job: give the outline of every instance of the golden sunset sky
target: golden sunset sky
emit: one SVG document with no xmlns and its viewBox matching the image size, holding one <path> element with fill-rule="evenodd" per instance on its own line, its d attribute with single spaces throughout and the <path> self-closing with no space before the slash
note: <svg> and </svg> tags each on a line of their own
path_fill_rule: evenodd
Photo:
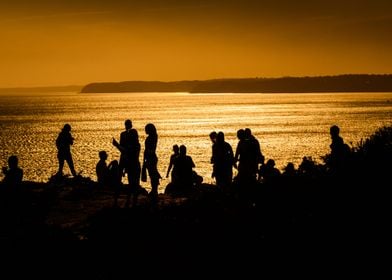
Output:
<svg viewBox="0 0 392 280">
<path fill-rule="evenodd" d="M 110 0 L 105 1 L 83 0 L 0 0 L 0 87 L 48 86 L 77 84 L 82 85 L 90 82 L 136 80 L 159 80 L 164 81 L 221 78 L 299 76 L 332 75 L 350 73 L 392 73 L 392 0 L 258 0 L 240 0 L 236 1 L 204 0 L 177 1 L 171 0 L 140 1 Z"/>
</svg>

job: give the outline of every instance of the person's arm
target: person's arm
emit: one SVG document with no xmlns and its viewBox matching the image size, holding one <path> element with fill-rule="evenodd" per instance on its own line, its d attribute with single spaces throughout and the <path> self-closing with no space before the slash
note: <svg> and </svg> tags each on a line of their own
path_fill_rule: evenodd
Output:
<svg viewBox="0 0 392 280">
<path fill-rule="evenodd" d="M 174 162 L 173 157 L 172 155 L 170 158 L 170 160 L 166 176 L 166 178 L 168 178 L 171 170 L 173 166 L 173 160 Z"/>
<path fill-rule="evenodd" d="M 73 145 L 73 143 L 74 139 L 70 133 L 68 133 L 68 135 L 66 137 L 69 144 L 69 145 Z"/>
<path fill-rule="evenodd" d="M 239 161 L 240 153 L 240 142 L 238 142 L 236 149 L 236 150 L 233 161 L 233 165 L 236 169 L 238 168 L 237 163 Z"/>
<path fill-rule="evenodd" d="M 126 152 L 125 151 L 124 146 L 123 148 L 113 136 L 112 141 L 113 146 L 114 146 L 122 153 Z"/>
</svg>

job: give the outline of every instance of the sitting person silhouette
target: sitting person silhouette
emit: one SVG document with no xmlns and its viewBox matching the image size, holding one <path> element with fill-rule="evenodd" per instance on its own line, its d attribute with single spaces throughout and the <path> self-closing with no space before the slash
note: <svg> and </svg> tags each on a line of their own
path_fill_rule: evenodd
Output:
<svg viewBox="0 0 392 280">
<path fill-rule="evenodd" d="M 187 150 L 185 145 L 181 145 L 179 148 L 179 155 L 175 158 L 174 163 L 172 174 L 172 182 L 166 187 L 165 192 L 166 194 L 175 195 L 180 195 L 187 194 L 191 192 L 194 185 L 194 183 L 201 183 L 203 177 L 199 176 L 196 178 L 195 173 L 193 169 L 195 165 L 191 157 L 187 155 Z M 198 182 L 194 182 L 197 178 Z"/>
<path fill-rule="evenodd" d="M 100 159 L 97 164 L 96 166 L 96 170 L 97 180 L 100 186 L 103 187 L 108 185 L 109 170 L 107 165 L 106 161 L 108 157 L 106 151 L 100 151 L 99 153 L 99 157 Z"/>
<path fill-rule="evenodd" d="M 266 163 L 267 164 L 262 165 L 259 170 L 259 181 L 261 181 L 264 183 L 270 183 L 276 181 L 276 180 L 281 174 L 281 172 L 275 166 L 275 162 L 273 159 L 269 159 Z"/>
<path fill-rule="evenodd" d="M 3 173 L 5 176 L 2 182 L 4 185 L 9 186 L 18 186 L 22 182 L 23 176 L 23 171 L 22 169 L 18 167 L 18 160 L 17 156 L 13 155 L 8 158 L 8 167 L 3 167 L 2 169 Z"/>
</svg>

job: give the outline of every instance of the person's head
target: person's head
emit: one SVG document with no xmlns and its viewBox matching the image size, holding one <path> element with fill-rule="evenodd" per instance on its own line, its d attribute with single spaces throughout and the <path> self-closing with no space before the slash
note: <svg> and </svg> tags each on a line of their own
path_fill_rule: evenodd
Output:
<svg viewBox="0 0 392 280">
<path fill-rule="evenodd" d="M 295 172 L 295 167 L 293 163 L 291 162 L 289 162 L 284 169 L 284 171 L 288 173 Z"/>
<path fill-rule="evenodd" d="M 270 167 L 274 167 L 275 165 L 275 161 L 273 159 L 269 159 L 266 164 L 266 165 Z"/>
<path fill-rule="evenodd" d="M 63 131 L 68 132 L 72 131 L 71 130 L 71 128 L 70 124 L 65 124 L 63 128 Z"/>
<path fill-rule="evenodd" d="M 339 136 L 340 130 L 338 126 L 336 125 L 334 125 L 330 127 L 330 133 L 331 137 L 334 137 Z"/>
<path fill-rule="evenodd" d="M 244 132 L 245 130 L 245 137 L 248 138 L 252 136 L 252 132 L 250 128 L 245 128 Z"/>
<path fill-rule="evenodd" d="M 132 128 L 132 121 L 130 119 L 126 119 L 128 120 L 125 120 L 124 125 L 125 125 L 125 129 L 128 130 Z"/>
<path fill-rule="evenodd" d="M 174 146 L 173 144 L 173 152 L 176 154 L 180 153 L 179 152 L 179 147 L 176 143 Z"/>
<path fill-rule="evenodd" d="M 180 155 L 186 155 L 187 151 L 186 146 L 185 145 L 181 145 L 179 148 L 179 151 Z"/>
<path fill-rule="evenodd" d="M 18 160 L 17 156 L 13 155 L 8 158 L 8 162 L 9 168 L 17 168 L 18 166 Z"/>
<path fill-rule="evenodd" d="M 216 131 L 212 131 L 209 135 L 211 141 L 214 143 L 216 142 L 217 135 Z"/>
<path fill-rule="evenodd" d="M 119 162 L 116 160 L 112 160 L 109 165 L 108 168 L 109 166 L 109 170 L 113 171 L 117 171 L 117 170 L 119 167 Z"/>
<path fill-rule="evenodd" d="M 225 139 L 224 137 L 224 133 L 223 132 L 219 132 L 217 135 L 216 140 L 216 142 L 221 143 L 223 143 Z"/>
<path fill-rule="evenodd" d="M 151 135 L 155 135 L 157 134 L 156 129 L 157 128 L 153 125 L 155 124 L 149 123 L 145 126 L 145 130 L 146 134 Z"/>
<path fill-rule="evenodd" d="M 237 132 L 237 137 L 240 141 L 241 140 L 245 139 L 245 130 L 243 129 L 239 129 Z"/>
<path fill-rule="evenodd" d="M 102 160 L 106 160 L 108 156 L 106 152 L 107 151 L 100 151 L 99 154 L 99 158 Z"/>
</svg>

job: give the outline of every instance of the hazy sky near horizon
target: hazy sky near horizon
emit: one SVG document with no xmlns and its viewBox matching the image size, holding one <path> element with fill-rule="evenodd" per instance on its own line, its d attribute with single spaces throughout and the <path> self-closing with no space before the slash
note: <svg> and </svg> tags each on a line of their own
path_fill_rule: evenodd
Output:
<svg viewBox="0 0 392 280">
<path fill-rule="evenodd" d="M 352 73 L 392 73 L 392 1 L 388 0 L 243 0 L 195 0 L 185 1 L 169 0 L 137 1 L 113 0 L 109 1 L 79 0 L 0 0 L 0 87 L 45 86 L 79 84 L 102 81 L 145 80 L 173 80 L 248 77 L 308 76 Z"/>
</svg>

